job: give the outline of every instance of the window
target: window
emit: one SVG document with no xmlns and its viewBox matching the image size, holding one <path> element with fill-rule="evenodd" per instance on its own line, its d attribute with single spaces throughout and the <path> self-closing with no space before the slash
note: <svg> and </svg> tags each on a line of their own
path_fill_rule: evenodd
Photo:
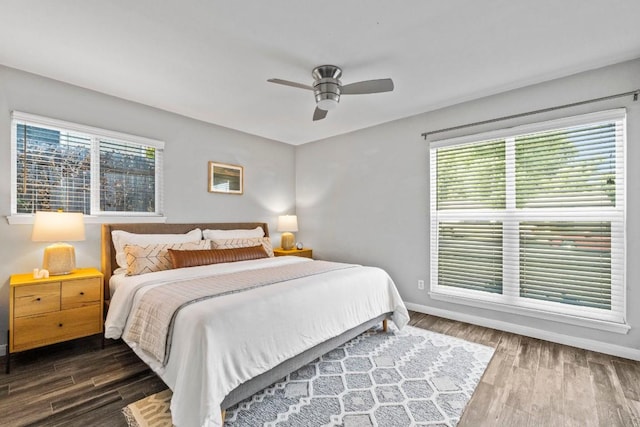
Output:
<svg viewBox="0 0 640 427">
<path fill-rule="evenodd" d="M 162 212 L 162 166 L 163 142 L 36 116 L 14 111 L 12 115 L 12 215 L 32 214 L 37 211 L 61 209 L 65 211 L 82 212 L 86 215 L 101 216 L 160 216 Z"/>
<path fill-rule="evenodd" d="M 625 110 L 614 110 L 433 143 L 430 148 L 431 184 L 431 297 L 477 306 L 567 321 L 571 323 L 624 332 L 629 328 L 612 326 L 625 323 L 625 236 L 624 232 L 625 210 Z"/>
</svg>

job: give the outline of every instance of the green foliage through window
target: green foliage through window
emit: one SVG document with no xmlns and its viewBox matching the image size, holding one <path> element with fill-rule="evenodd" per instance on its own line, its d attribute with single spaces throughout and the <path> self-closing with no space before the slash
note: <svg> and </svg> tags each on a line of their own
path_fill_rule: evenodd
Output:
<svg viewBox="0 0 640 427">
<path fill-rule="evenodd" d="M 441 149 L 437 153 L 437 174 L 438 178 L 437 205 L 439 210 L 450 209 L 483 209 L 505 208 L 505 144 L 504 140 L 495 141 Z"/>
<path fill-rule="evenodd" d="M 516 137 L 516 198 L 518 207 L 562 207 L 615 206 L 615 159 L 616 127 L 614 123 L 604 125 L 584 126 Z"/>
</svg>

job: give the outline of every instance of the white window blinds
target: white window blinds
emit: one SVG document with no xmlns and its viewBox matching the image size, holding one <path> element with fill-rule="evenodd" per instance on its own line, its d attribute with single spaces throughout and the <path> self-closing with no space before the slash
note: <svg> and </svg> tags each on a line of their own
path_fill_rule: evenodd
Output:
<svg viewBox="0 0 640 427">
<path fill-rule="evenodd" d="M 430 149 L 431 181 L 431 290 L 434 295 L 443 294 L 467 300 L 486 301 L 528 311 L 553 312 L 576 317 L 624 323 L 625 305 L 624 270 L 625 110 L 613 110 L 484 134 L 432 143 Z"/>
<path fill-rule="evenodd" d="M 162 162 L 163 142 L 22 113 L 14 112 L 12 116 L 12 152 L 13 162 L 12 214 L 31 214 L 37 211 L 59 210 L 81 212 L 87 215 L 162 215 Z"/>
<path fill-rule="evenodd" d="M 100 139 L 99 144 L 99 181 L 100 201 L 99 212 L 143 212 L 152 213 L 156 212 L 156 188 L 157 164 L 163 152 L 153 147 L 119 141 Z"/>
<path fill-rule="evenodd" d="M 29 125 L 25 123 L 15 122 L 16 137 L 15 146 L 17 154 L 16 166 L 17 178 L 17 195 L 16 208 L 18 213 L 33 213 L 37 210 L 60 210 L 90 213 L 83 208 L 89 205 L 91 185 L 91 138 L 87 135 L 48 128 Z"/>
</svg>

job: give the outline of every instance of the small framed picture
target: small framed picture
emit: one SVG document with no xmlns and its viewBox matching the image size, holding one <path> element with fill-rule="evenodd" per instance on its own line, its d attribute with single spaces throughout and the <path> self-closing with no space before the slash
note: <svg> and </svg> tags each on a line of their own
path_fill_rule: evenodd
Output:
<svg viewBox="0 0 640 427">
<path fill-rule="evenodd" d="M 243 167 L 241 166 L 221 163 L 210 161 L 208 164 L 208 191 L 210 192 L 232 194 L 243 194 Z"/>
</svg>

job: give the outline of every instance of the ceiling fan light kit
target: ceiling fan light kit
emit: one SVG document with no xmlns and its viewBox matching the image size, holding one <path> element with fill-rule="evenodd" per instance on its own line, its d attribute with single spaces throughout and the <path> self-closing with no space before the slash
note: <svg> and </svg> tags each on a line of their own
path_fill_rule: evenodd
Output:
<svg viewBox="0 0 640 427">
<path fill-rule="evenodd" d="M 313 68 L 312 75 L 314 82 L 312 87 L 307 85 L 280 79 L 268 79 L 269 82 L 302 89 L 313 90 L 316 102 L 316 108 L 313 115 L 313 121 L 325 119 L 328 111 L 336 108 L 340 100 L 340 96 L 344 94 L 363 94 L 389 92 L 394 89 L 393 81 L 389 78 L 385 79 L 371 80 L 358 82 L 343 86 L 341 81 L 342 71 L 339 67 L 332 65 L 324 65 Z"/>
</svg>

